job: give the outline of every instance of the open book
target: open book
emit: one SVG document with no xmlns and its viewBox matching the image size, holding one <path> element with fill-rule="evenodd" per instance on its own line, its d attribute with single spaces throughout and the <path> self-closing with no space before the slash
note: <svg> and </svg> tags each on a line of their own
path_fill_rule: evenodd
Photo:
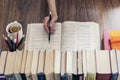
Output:
<svg viewBox="0 0 120 80">
<path fill-rule="evenodd" d="M 99 29 L 99 25 L 98 23 L 90 22 L 80 22 L 70 21 L 66 21 L 62 23 L 56 23 L 54 27 L 55 29 L 55 33 L 53 34 L 51 34 L 51 39 L 49 44 L 48 37 L 48 33 L 44 30 L 43 23 L 34 23 L 28 24 L 27 31 L 25 46 L 25 48 L 26 50 L 41 49 L 39 50 L 43 49 L 47 49 L 64 50 L 71 50 L 88 49 L 100 49 L 100 38 Z"/>
</svg>

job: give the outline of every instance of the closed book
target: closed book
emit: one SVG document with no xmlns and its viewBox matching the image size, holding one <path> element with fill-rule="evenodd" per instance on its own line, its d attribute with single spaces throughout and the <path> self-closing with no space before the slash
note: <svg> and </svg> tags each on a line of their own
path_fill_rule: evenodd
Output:
<svg viewBox="0 0 120 80">
<path fill-rule="evenodd" d="M 0 55 L 0 80 L 6 80 L 6 78 L 4 74 L 6 61 L 7 57 L 7 51 L 2 51 Z"/>
<path fill-rule="evenodd" d="M 46 56 L 45 50 L 41 50 L 39 54 L 38 67 L 37 75 L 38 79 L 39 80 L 46 80 L 46 77 L 44 72 L 45 66 L 45 54 Z"/>
<path fill-rule="evenodd" d="M 86 80 L 96 80 L 96 73 L 87 73 L 87 77 Z"/>
<path fill-rule="evenodd" d="M 14 69 L 14 73 L 20 73 L 21 71 L 21 67 L 23 56 L 23 51 L 16 51 L 15 61 L 13 62 L 15 62 Z"/>
<path fill-rule="evenodd" d="M 60 73 L 61 61 L 61 52 L 57 50 L 55 50 L 55 54 L 54 67 L 54 74 L 55 78 L 53 79 L 57 80 L 60 80 Z"/>
<path fill-rule="evenodd" d="M 72 51 L 67 51 L 67 55 L 66 66 L 66 72 L 68 76 L 68 80 L 72 80 L 73 67 L 72 63 L 73 65 L 72 60 L 73 62 L 73 55 Z"/>
<path fill-rule="evenodd" d="M 86 50 L 85 55 L 86 53 L 86 62 L 87 66 L 86 64 L 87 70 L 87 75 L 86 80 L 96 80 L 96 68 L 95 55 L 94 50 Z"/>
<path fill-rule="evenodd" d="M 110 59 L 111 67 L 110 65 L 111 69 L 111 73 L 112 71 L 111 78 L 110 80 L 117 80 L 119 72 L 118 74 L 118 68 L 117 64 L 118 66 L 117 61 L 117 57 L 116 50 L 111 50 L 110 53 Z"/>
<path fill-rule="evenodd" d="M 37 76 L 38 80 L 46 80 L 46 78 L 45 73 L 41 73 L 43 72 L 37 74 Z"/>
<path fill-rule="evenodd" d="M 0 80 L 7 80 L 5 75 L 4 74 L 0 74 Z"/>
<path fill-rule="evenodd" d="M 68 74 L 66 73 L 61 76 L 61 80 L 70 80 L 68 78 Z"/>
<path fill-rule="evenodd" d="M 52 50 L 46 50 L 45 64 L 45 68 L 44 72 L 46 76 L 46 79 L 49 80 L 54 80 L 54 51 Z"/>
<path fill-rule="evenodd" d="M 116 50 L 117 58 L 117 66 L 119 75 L 118 73 L 118 79 L 116 80 L 120 80 L 120 50 Z"/>
<path fill-rule="evenodd" d="M 102 74 L 104 73 L 100 74 L 102 73 L 96 73 L 96 80 L 110 80 L 111 74 L 110 73 Z"/>
<path fill-rule="evenodd" d="M 103 43 L 104 47 L 103 45 L 104 49 L 105 50 L 111 50 L 110 38 L 110 34 L 109 30 L 104 30 L 103 33 Z"/>
<path fill-rule="evenodd" d="M 15 80 L 14 74 L 7 74 L 5 75 L 7 80 Z"/>
<path fill-rule="evenodd" d="M 79 80 L 83 80 L 84 75 L 83 74 L 83 55 L 82 50 L 79 50 L 78 53 L 78 72 Z"/>
<path fill-rule="evenodd" d="M 110 59 L 109 50 L 96 50 L 96 70 L 97 68 L 96 80 L 110 80 L 111 74 L 110 63 Z"/>
<path fill-rule="evenodd" d="M 66 63 L 67 61 L 66 68 L 66 72 L 68 76 L 68 80 L 76 80 L 77 76 L 78 78 L 80 77 L 76 74 L 78 74 L 77 69 L 77 52 L 75 51 L 67 51 L 67 59 Z"/>
<path fill-rule="evenodd" d="M 15 61 L 14 68 L 14 76 L 15 80 L 22 80 L 22 78 L 20 74 L 22 61 L 23 54 L 23 50 L 21 51 L 16 51 Z"/>
<path fill-rule="evenodd" d="M 21 68 L 20 73 L 22 80 L 27 80 L 25 73 L 26 62 L 27 58 L 27 52 L 29 51 L 23 51 L 23 55 L 21 64 Z"/>
<path fill-rule="evenodd" d="M 84 75 L 83 80 L 86 80 L 87 74 L 87 68 L 86 57 L 85 50 L 82 50 L 82 53 L 83 57 L 82 55 L 83 59 L 82 62 L 83 60 L 83 71 Z"/>
<path fill-rule="evenodd" d="M 33 55 L 32 64 L 31 69 L 32 79 L 34 80 L 38 80 L 37 75 L 38 66 L 39 54 L 39 50 L 34 50 Z"/>
<path fill-rule="evenodd" d="M 14 79 L 17 80 L 23 80 L 20 74 L 21 73 L 15 73 L 14 75 Z"/>
<path fill-rule="evenodd" d="M 66 53 L 67 55 L 66 51 L 62 51 L 61 56 L 61 69 L 60 70 L 61 74 L 61 78 L 60 76 L 61 80 L 68 80 L 67 74 L 66 71 L 66 57 L 67 59 L 66 55 L 67 57 Z"/>
<path fill-rule="evenodd" d="M 110 36 L 111 48 L 114 49 L 119 49 L 120 51 L 120 30 L 110 30 Z"/>
<path fill-rule="evenodd" d="M 78 69 L 78 52 L 76 51 L 72 51 L 72 80 L 79 80 Z"/>
<path fill-rule="evenodd" d="M 27 56 L 26 64 L 25 68 L 25 72 L 27 80 L 32 80 L 31 69 L 32 62 L 33 56 L 33 51 L 28 51 Z"/>
<path fill-rule="evenodd" d="M 22 79 L 23 80 L 27 80 L 25 73 L 20 73 L 20 75 Z"/>
<path fill-rule="evenodd" d="M 14 69 L 14 64 L 15 60 L 16 52 L 8 52 L 6 63 L 5 71 L 5 75 L 7 79 L 8 80 L 14 80 L 14 73 L 13 75 Z"/>
</svg>

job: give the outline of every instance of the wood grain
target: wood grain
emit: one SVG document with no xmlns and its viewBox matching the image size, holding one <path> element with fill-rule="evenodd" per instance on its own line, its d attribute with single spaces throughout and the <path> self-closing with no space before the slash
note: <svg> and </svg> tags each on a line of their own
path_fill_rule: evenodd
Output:
<svg viewBox="0 0 120 80">
<path fill-rule="evenodd" d="M 92 21 L 100 23 L 101 36 L 102 34 L 103 29 L 120 29 L 120 0 L 56 0 L 57 11 L 59 18 L 58 17 L 58 22 L 62 22 L 67 20 L 76 21 Z M 2 33 L 5 33 L 6 35 L 5 31 L 6 25 L 11 22 L 16 20 L 22 24 L 24 33 L 26 33 L 27 25 L 29 23 L 34 23 L 43 22 L 44 17 L 47 15 L 49 10 L 48 9 L 47 0 L 0 0 L 0 48 L 4 49 L 2 50 L 7 50 L 7 49 L 3 42 L 4 42 L 3 38 L 2 37 Z"/>
</svg>

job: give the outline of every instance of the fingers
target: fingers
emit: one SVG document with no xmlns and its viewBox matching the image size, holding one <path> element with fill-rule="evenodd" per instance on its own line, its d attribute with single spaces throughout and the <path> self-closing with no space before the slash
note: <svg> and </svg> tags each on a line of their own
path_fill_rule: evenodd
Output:
<svg viewBox="0 0 120 80">
<path fill-rule="evenodd" d="M 48 25 L 49 20 L 49 16 L 47 16 L 46 18 L 45 16 L 44 23 L 44 29 L 48 32 L 49 32 Z"/>
<path fill-rule="evenodd" d="M 52 28 L 54 26 L 57 19 L 58 18 L 53 16 L 49 24 L 49 17 L 48 15 L 46 18 L 45 16 L 44 23 L 44 28 L 46 31 L 51 33 L 52 35 L 55 31 L 56 30 Z M 49 32 L 49 30 L 48 26 L 49 27 L 50 24 L 51 30 Z"/>
<path fill-rule="evenodd" d="M 55 25 L 56 19 L 55 20 L 54 16 L 50 22 L 50 25 L 51 27 Z"/>
</svg>

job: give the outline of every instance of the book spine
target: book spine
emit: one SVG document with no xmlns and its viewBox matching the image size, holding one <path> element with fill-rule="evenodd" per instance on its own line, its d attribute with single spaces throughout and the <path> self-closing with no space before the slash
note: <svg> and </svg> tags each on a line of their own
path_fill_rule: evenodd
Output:
<svg viewBox="0 0 120 80">
<path fill-rule="evenodd" d="M 96 76 L 96 80 L 110 80 L 111 74 L 105 74 L 97 73 Z"/>
<path fill-rule="evenodd" d="M 87 78 L 86 76 L 87 80 L 96 80 L 96 73 L 87 73 Z"/>
<path fill-rule="evenodd" d="M 4 74 L 0 74 L 0 80 L 6 80 L 6 76 Z"/>
<path fill-rule="evenodd" d="M 110 80 L 117 80 L 118 78 L 119 73 L 114 73 L 113 75 L 112 73 Z"/>
<path fill-rule="evenodd" d="M 19 73 L 15 73 L 14 76 L 15 80 L 23 80 L 20 74 Z"/>
<path fill-rule="evenodd" d="M 24 73 L 20 73 L 22 80 L 27 80 L 26 75 Z"/>
<path fill-rule="evenodd" d="M 46 75 L 43 73 L 39 73 L 37 74 L 38 80 L 46 80 Z"/>
</svg>

